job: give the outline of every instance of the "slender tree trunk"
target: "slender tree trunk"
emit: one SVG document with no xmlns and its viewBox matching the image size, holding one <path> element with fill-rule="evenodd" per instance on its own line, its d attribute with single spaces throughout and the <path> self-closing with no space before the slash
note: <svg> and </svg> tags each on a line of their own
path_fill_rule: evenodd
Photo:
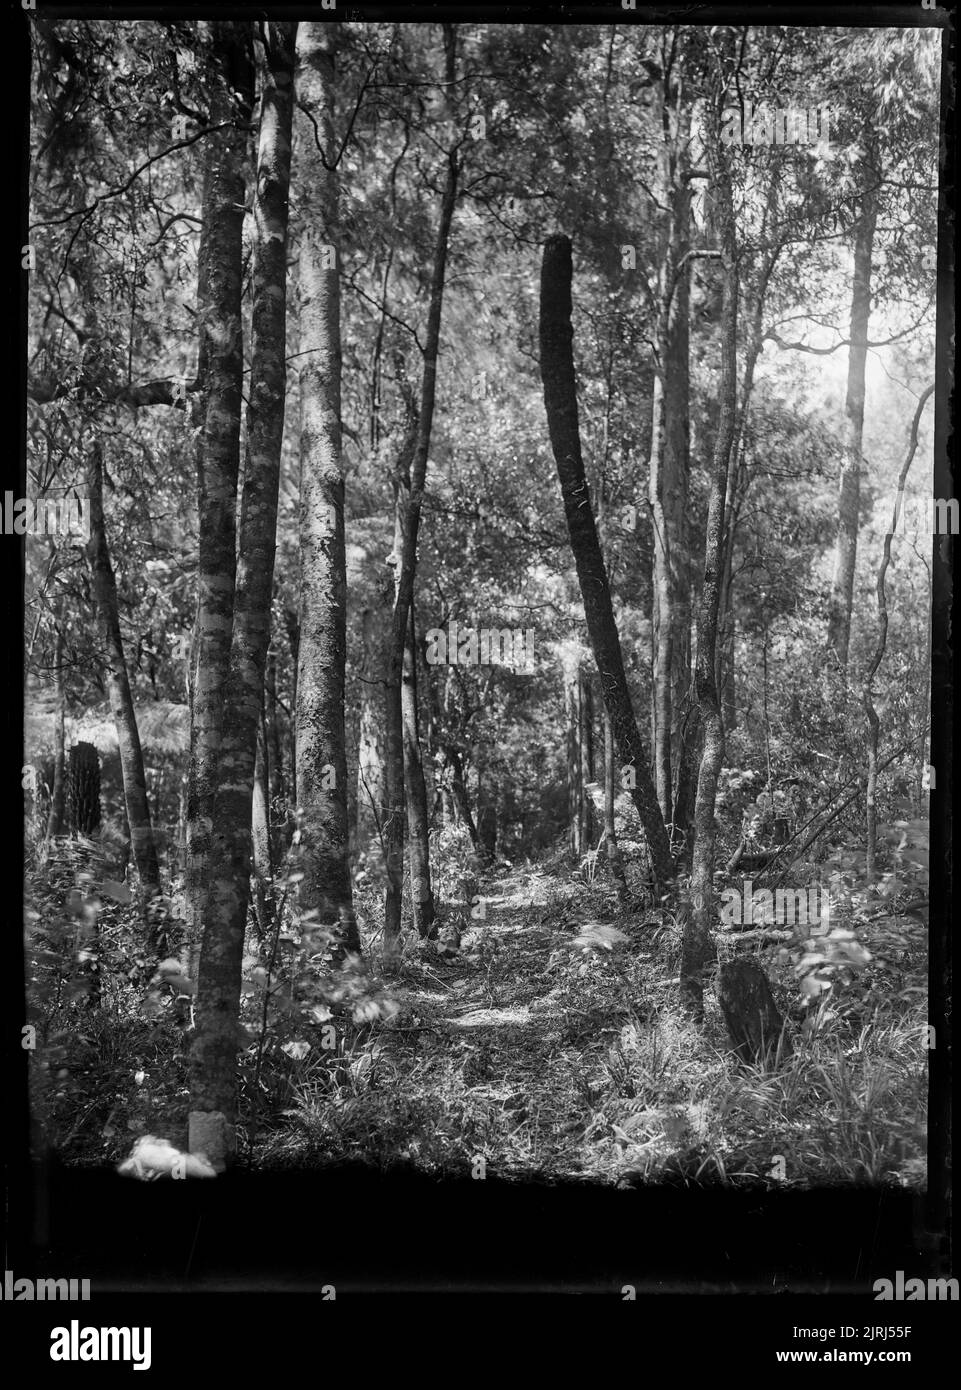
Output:
<svg viewBox="0 0 961 1390">
<path fill-rule="evenodd" d="M 55 748 L 53 782 L 51 793 L 50 809 L 46 829 L 46 839 L 51 839 L 64 833 L 66 804 L 65 787 L 66 752 L 65 747 L 65 715 L 66 703 L 63 665 L 65 641 L 63 631 L 64 613 L 63 604 L 58 604 L 56 616 L 55 683 L 57 706 L 55 733 Z"/>
<path fill-rule="evenodd" d="M 405 811 L 410 801 L 406 794 L 405 761 L 406 732 L 403 690 L 394 688 L 394 634 L 392 625 L 387 637 L 384 667 L 384 714 L 386 730 L 384 772 L 383 843 L 387 876 L 385 911 L 385 946 L 388 958 L 396 955 L 401 920 L 405 837 L 406 830 Z M 394 511 L 394 535 L 392 551 L 388 559 L 392 577 L 394 607 L 399 599 L 404 561 L 404 544 L 408 526 L 412 460 L 417 447 L 419 408 L 399 363 L 399 371 L 406 404 L 406 426 L 393 477 Z M 409 638 L 409 624 L 404 636 L 404 666 Z M 425 882 L 422 878 L 416 887 L 423 894 Z"/>
<path fill-rule="evenodd" d="M 578 672 L 578 748 L 580 760 L 580 783 L 582 788 L 581 809 L 581 836 L 586 850 L 592 849 L 594 835 L 593 805 L 590 797 L 583 791 L 594 782 L 594 722 L 593 693 L 589 676 L 580 666 Z"/>
<path fill-rule="evenodd" d="M 654 524 L 653 645 L 654 764 L 658 801 L 665 823 L 673 820 L 674 786 L 682 753 L 681 744 L 682 711 L 690 682 L 690 576 L 687 528 L 689 464 L 689 289 L 690 191 L 686 154 L 689 120 L 682 111 L 676 110 L 673 136 L 664 95 L 664 129 L 658 162 L 661 200 L 669 209 L 663 240 L 658 289 L 657 361 L 653 394 L 649 496 Z"/>
<path fill-rule="evenodd" d="M 303 874 L 299 887 L 300 911 L 311 914 L 302 940 L 307 957 L 328 952 L 335 961 L 360 950 L 350 877 L 345 710 L 346 620 L 345 488 L 341 426 L 341 353 L 339 288 L 339 194 L 337 174 L 330 166 L 334 158 L 335 52 L 341 40 L 340 24 L 311 22 L 300 26 L 298 42 L 298 106 L 301 111 L 299 185 L 304 206 L 299 266 L 301 434 L 301 576 L 296 735 L 296 773 Z"/>
<path fill-rule="evenodd" d="M 472 844 L 476 849 L 479 841 L 478 832 L 472 810 L 461 756 L 457 748 L 450 744 L 444 744 L 445 761 L 450 771 L 450 787 L 452 799 L 457 813 L 467 828 Z"/>
<path fill-rule="evenodd" d="M 251 827 L 252 847 L 252 877 L 257 934 L 261 943 L 269 939 L 272 923 L 270 904 L 270 886 L 273 875 L 273 857 L 270 820 L 270 803 L 267 777 L 268 773 L 264 756 L 265 742 L 262 732 L 258 739 L 253 791 Z"/>
<path fill-rule="evenodd" d="M 383 718 L 382 701 L 374 699 L 374 694 L 382 695 L 383 684 L 379 681 L 362 684 L 359 735 L 357 798 L 358 843 L 366 847 L 373 841 L 382 846 L 383 840 L 383 820 L 386 800 L 384 752 L 382 738 Z"/>
<path fill-rule="evenodd" d="M 729 734 L 737 725 L 737 715 L 735 673 L 735 651 L 736 629 L 732 590 L 731 546 L 729 542 L 727 550 L 719 606 L 719 610 L 722 616 L 719 623 L 721 634 L 718 644 L 718 681 L 721 698 L 722 718 L 725 734 Z"/>
<path fill-rule="evenodd" d="M 661 494 L 663 471 L 662 460 L 664 425 L 664 392 L 661 369 L 655 373 L 652 391 L 651 443 L 649 461 L 649 496 L 653 521 L 652 646 L 651 680 L 652 748 L 657 799 L 665 824 L 670 820 L 672 787 L 671 735 L 671 672 L 673 641 L 672 591 L 670 571 L 668 532 Z M 659 357 L 664 353 L 664 333 L 660 337 Z"/>
<path fill-rule="evenodd" d="M 281 726 L 281 712 L 277 695 L 277 658 L 273 642 L 269 648 L 265 681 L 266 743 L 268 770 L 268 792 L 270 800 L 280 802 L 284 796 L 284 769 L 283 740 Z"/>
<path fill-rule="evenodd" d="M 381 741 L 382 709 L 366 697 L 362 703 L 358 763 L 357 805 L 358 809 L 358 843 L 368 851 L 372 843 L 383 848 L 385 800 L 385 776 L 384 753 Z"/>
<path fill-rule="evenodd" d="M 571 650 L 564 661 L 564 679 L 567 743 L 567 754 L 569 849 L 575 862 L 579 862 L 585 852 L 583 803 L 585 794 L 582 776 L 582 762 L 579 742 L 582 730 L 580 714 L 580 703 L 581 687 L 577 651 Z"/>
<path fill-rule="evenodd" d="M 412 909 L 415 929 L 421 938 L 432 939 L 436 936 L 435 913 L 430 870 L 427 797 L 418 726 L 418 716 L 415 611 L 412 602 L 409 615 L 408 638 L 405 648 L 402 695 L 402 706 L 404 730 L 404 764 L 407 816 L 409 831 L 409 851 Z"/>
<path fill-rule="evenodd" d="M 738 282 L 732 190 L 726 152 L 716 129 L 711 151 L 711 178 L 723 261 L 720 336 L 719 424 L 715 440 L 705 546 L 704 574 L 698 610 L 695 685 L 704 740 L 695 801 L 691 886 L 692 904 L 687 915 L 682 943 L 680 993 L 683 1006 L 695 1020 L 703 1019 L 703 970 L 713 953 L 711 927 L 714 917 L 715 810 L 717 783 L 724 756 L 724 739 L 716 677 L 716 659 L 719 602 L 724 563 L 725 510 L 729 461 L 735 433 L 737 377 L 737 312 Z"/>
<path fill-rule="evenodd" d="M 617 886 L 618 897 L 623 902 L 627 897 L 627 885 L 616 833 L 615 804 L 615 760 L 613 731 L 610 718 L 605 709 L 604 717 L 604 824 L 606 851 L 612 876 Z"/>
<path fill-rule="evenodd" d="M 860 485 L 865 395 L 865 371 L 870 313 L 873 252 L 878 206 L 878 194 L 875 186 L 879 179 L 876 135 L 868 126 L 864 132 L 867 145 L 862 172 L 865 185 L 861 203 L 861 214 L 855 230 L 853 282 L 849 337 L 850 342 L 845 410 L 846 419 L 844 459 L 840 476 L 838 526 L 828 625 L 828 645 L 835 653 L 840 666 L 846 670 L 849 651 L 860 502 Z"/>
<path fill-rule="evenodd" d="M 238 480 L 243 371 L 241 304 L 243 207 L 245 200 L 244 158 L 248 139 L 242 126 L 249 120 L 253 82 L 248 24 L 213 20 L 209 25 L 212 73 L 210 123 L 228 125 L 206 137 L 201 236 L 198 265 L 199 380 L 201 428 L 197 451 L 199 542 L 197 613 L 192 655 L 191 747 L 187 808 L 186 902 L 188 923 L 188 975 L 196 980 L 204 918 L 225 689 L 229 671 L 235 582 L 236 506 Z"/>
<path fill-rule="evenodd" d="M 678 769 L 673 812 L 673 821 L 679 841 L 679 853 L 684 862 L 689 863 L 691 850 L 691 831 L 695 809 L 697 774 L 702 751 L 700 716 L 696 702 L 686 699 L 681 727 L 681 744 L 680 765 Z"/>
<path fill-rule="evenodd" d="M 886 573 L 890 563 L 892 543 L 900 518 L 902 497 L 906 479 L 917 448 L 920 419 L 925 406 L 934 389 L 932 384 L 921 394 L 913 418 L 906 457 L 900 471 L 895 508 L 890 527 L 885 535 L 882 558 L 879 568 L 876 587 L 879 622 L 875 650 L 865 672 L 862 685 L 862 700 L 868 724 L 866 806 L 866 877 L 870 884 L 876 879 L 878 755 L 880 719 L 873 701 L 873 680 L 885 655 L 888 629 L 888 616 L 885 583 Z"/>
<path fill-rule="evenodd" d="M 739 490 L 742 462 L 742 443 L 752 395 L 757 362 L 764 343 L 764 310 L 770 278 L 782 248 L 781 242 L 775 239 L 766 254 L 760 270 L 753 309 L 750 339 L 747 347 L 740 403 L 736 416 L 734 436 L 729 459 L 725 514 L 724 568 L 719 605 L 719 638 L 716 665 L 716 678 L 721 695 L 723 724 L 726 734 L 737 726 L 735 667 L 735 644 L 736 628 L 733 598 L 733 558 L 740 509 Z M 762 237 L 776 221 L 778 184 L 772 180 L 762 226 Z"/>
<path fill-rule="evenodd" d="M 477 773 L 477 836 L 479 868 L 488 868 L 495 863 L 498 828 L 497 807 L 497 785 L 491 774 L 489 751 L 487 747 L 480 745 L 475 750 Z"/>
<path fill-rule="evenodd" d="M 197 1024 L 191 1047 L 190 1149 L 204 1151 L 216 1168 L 229 1161 L 235 1150 L 237 1036 L 243 953 L 250 889 L 252 816 L 257 744 L 261 727 L 273 581 L 286 377 L 286 261 L 293 97 L 293 60 L 296 25 L 287 23 L 268 25 L 255 194 L 256 229 L 253 286 L 251 377 L 241 515 L 239 562 L 236 575 L 229 656 L 229 698 L 219 718 L 219 755 L 213 805 L 197 994 Z"/>
<path fill-rule="evenodd" d="M 287 788 L 288 804 L 291 808 L 298 806 L 297 771 L 297 733 L 298 679 L 300 644 L 300 619 L 297 611 L 292 608 L 284 608 L 284 618 L 290 652 L 290 673 L 291 689 L 289 709 L 294 713 L 288 722 L 288 743 L 286 763 L 289 770 L 289 784 Z"/>
<path fill-rule="evenodd" d="M 433 420 L 442 311 L 450 231 L 457 194 L 458 176 L 457 145 L 449 150 L 435 242 L 423 360 L 423 369 L 416 444 L 411 465 L 410 488 L 389 644 L 386 689 L 387 718 L 388 886 L 385 907 L 385 949 L 388 956 L 396 954 L 401 924 L 401 891 L 403 868 L 403 827 L 404 807 L 402 679 L 409 611 L 413 598 L 419 528 Z M 449 89 L 455 80 L 455 27 L 444 24 L 445 81 Z"/>
<path fill-rule="evenodd" d="M 103 463 L 101 442 L 97 440 L 92 446 L 87 473 L 90 520 L 90 534 L 86 546 L 105 665 L 105 678 L 110 705 L 116 728 L 126 811 L 134 857 L 147 905 L 160 889 L 160 871 L 151 823 L 142 750 L 121 635 L 117 588 L 106 536 L 103 502 Z M 162 951 L 165 945 L 152 926 L 147 934 L 151 950 Z"/>
<path fill-rule="evenodd" d="M 600 550 L 581 453 L 572 344 L 571 308 L 572 252 L 569 238 L 552 235 L 546 242 L 542 268 L 540 306 L 541 368 L 549 432 L 560 481 L 568 527 L 591 644 L 620 757 L 633 772 L 632 794 L 647 840 L 656 885 L 663 891 L 672 875 L 670 843 L 651 778 L 650 769 L 629 693 L 604 560 Z"/>
</svg>

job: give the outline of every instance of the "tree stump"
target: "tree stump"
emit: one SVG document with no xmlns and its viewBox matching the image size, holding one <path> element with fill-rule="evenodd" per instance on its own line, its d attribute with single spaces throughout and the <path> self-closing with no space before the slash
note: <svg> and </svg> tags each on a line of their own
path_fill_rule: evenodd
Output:
<svg viewBox="0 0 961 1390">
<path fill-rule="evenodd" d="M 99 756 L 95 746 L 86 742 L 79 742 L 70 749 L 68 797 L 71 829 L 76 833 L 87 836 L 91 835 L 99 829 L 101 821 L 100 780 Z"/>
<path fill-rule="evenodd" d="M 768 1065 L 792 1054 L 791 1040 L 775 1002 L 766 976 L 756 963 L 743 959 L 736 959 L 722 964 L 718 973 L 717 994 L 734 1050 L 743 1061 L 750 1063 L 761 1061 Z"/>
</svg>

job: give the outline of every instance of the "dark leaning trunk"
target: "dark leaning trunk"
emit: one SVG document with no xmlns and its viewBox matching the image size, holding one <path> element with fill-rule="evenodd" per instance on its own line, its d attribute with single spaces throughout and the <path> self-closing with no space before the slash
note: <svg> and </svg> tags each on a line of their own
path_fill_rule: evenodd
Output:
<svg viewBox="0 0 961 1390">
<path fill-rule="evenodd" d="M 621 763 L 633 769 L 632 797 L 644 830 L 657 891 L 663 893 L 673 874 L 670 845 L 627 684 L 604 558 L 601 552 L 581 454 L 572 343 L 571 310 L 572 252 L 569 238 L 555 235 L 546 241 L 542 268 L 540 303 L 540 354 L 546 413 L 591 644 Z"/>
</svg>

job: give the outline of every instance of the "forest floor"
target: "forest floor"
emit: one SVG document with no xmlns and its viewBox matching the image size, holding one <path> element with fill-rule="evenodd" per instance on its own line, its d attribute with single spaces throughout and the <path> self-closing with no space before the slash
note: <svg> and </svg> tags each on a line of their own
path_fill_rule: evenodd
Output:
<svg viewBox="0 0 961 1390">
<path fill-rule="evenodd" d="M 448 1175 L 484 1172 L 514 1180 L 587 1181 L 626 1185 L 649 1181 L 810 1186 L 853 1182 L 921 1186 L 924 1181 L 924 1118 L 927 1083 L 925 1018 L 916 990 L 895 991 L 910 963 L 903 952 L 896 979 L 885 957 L 860 974 L 855 991 L 835 1001 L 832 1020 L 813 1037 L 800 1036 L 805 1013 L 787 952 L 754 947 L 798 1042 L 794 1056 L 771 1072 L 743 1065 L 732 1055 L 712 987 L 707 990 L 704 1028 L 685 1022 L 676 1002 L 680 930 L 672 915 L 619 910 L 613 891 L 601 881 L 587 885 L 552 863 L 502 870 L 483 885 L 484 919 L 474 924 L 453 956 L 431 943 L 410 944 L 388 988 L 399 1012 L 334 1057 L 306 1064 L 281 1123 L 255 1145 L 257 1164 L 325 1165 L 350 1160 Z M 724 941 L 721 958 L 736 949 Z"/>
<path fill-rule="evenodd" d="M 382 904 L 374 887 L 359 902 L 374 1020 L 336 1023 L 327 1046 L 322 1025 L 306 1032 L 300 1016 L 278 1012 L 263 1034 L 263 993 L 245 984 L 246 1047 L 239 1056 L 241 1161 L 260 1168 L 319 1168 L 350 1163 L 449 1177 L 486 1174 L 514 1181 L 818 1186 L 857 1183 L 922 1187 L 925 1179 L 927 933 L 919 921 L 893 911 L 893 899 L 866 902 L 837 921 L 854 966 L 838 970 L 815 1029 L 800 980 L 825 944 L 797 940 L 768 945 L 727 932 L 717 941 L 720 960 L 747 953 L 762 965 L 794 1040 L 793 1054 L 770 1071 L 742 1064 L 732 1053 L 711 978 L 707 980 L 704 1027 L 695 1027 L 680 1011 L 677 988 L 682 926 L 672 911 L 620 906 L 605 871 L 590 883 L 573 873 L 563 853 L 534 863 L 503 865 L 479 886 L 482 920 L 470 921 L 458 948 L 406 938 L 399 964 L 387 972 L 376 927 Z M 145 990 L 148 976 L 130 968 L 127 943 L 139 928 L 135 905 L 107 899 L 101 905 L 102 999 L 89 1008 L 89 975 L 70 982 L 58 972 L 75 945 L 76 921 L 59 906 L 81 865 L 66 857 L 55 872 L 35 872 L 30 881 L 30 918 L 41 925 L 31 962 L 39 1039 L 32 1081 L 37 1135 L 71 1164 L 119 1163 L 137 1136 L 154 1133 L 184 1146 L 189 1102 L 190 1003 L 171 988 Z"/>
</svg>

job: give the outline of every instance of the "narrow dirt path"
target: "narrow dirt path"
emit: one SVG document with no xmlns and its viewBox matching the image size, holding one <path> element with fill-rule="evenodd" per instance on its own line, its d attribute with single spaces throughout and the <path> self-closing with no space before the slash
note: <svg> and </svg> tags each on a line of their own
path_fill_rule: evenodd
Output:
<svg viewBox="0 0 961 1390">
<path fill-rule="evenodd" d="M 592 921 L 582 890 L 540 869 L 518 867 L 482 886 L 486 917 L 463 935 L 460 951 L 450 959 L 429 944 L 413 946 L 391 991 L 402 1010 L 390 1033 L 392 1049 L 401 1045 L 409 1055 L 411 1085 L 426 1086 L 451 1098 L 460 1091 L 478 1131 L 479 1147 L 496 1154 L 499 1169 L 568 1177 L 582 1172 L 585 1120 L 590 1111 L 590 1093 L 586 1086 L 585 1050 L 604 1050 L 616 1039 L 629 1014 L 615 992 L 603 1010 L 574 1007 L 568 987 L 572 944 L 579 928 Z"/>
</svg>

